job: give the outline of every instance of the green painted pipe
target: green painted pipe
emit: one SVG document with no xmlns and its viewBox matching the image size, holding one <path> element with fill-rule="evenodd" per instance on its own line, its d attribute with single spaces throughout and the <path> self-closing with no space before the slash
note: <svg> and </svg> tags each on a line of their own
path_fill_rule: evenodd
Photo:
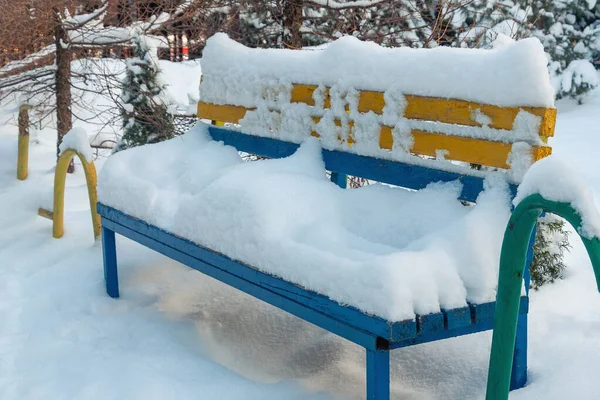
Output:
<svg viewBox="0 0 600 400">
<path fill-rule="evenodd" d="M 531 233 L 541 213 L 548 212 L 559 216 L 565 219 L 579 232 L 582 222 L 580 215 L 575 211 L 569 203 L 554 202 L 544 199 L 539 193 L 526 198 L 516 207 L 511 216 L 503 240 L 500 263 L 498 289 L 494 321 L 494 327 L 486 395 L 486 400 L 508 400 L 510 380 L 515 342 L 518 313 L 527 249 Z M 595 275 L 597 285 L 600 292 L 600 241 L 596 238 L 590 239 L 580 236 L 591 260 Z"/>
</svg>

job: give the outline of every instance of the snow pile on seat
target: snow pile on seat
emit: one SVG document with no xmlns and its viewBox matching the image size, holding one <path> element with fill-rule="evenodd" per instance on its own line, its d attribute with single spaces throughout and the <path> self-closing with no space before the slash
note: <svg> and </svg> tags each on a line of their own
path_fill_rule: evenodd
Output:
<svg viewBox="0 0 600 400">
<path fill-rule="evenodd" d="M 546 56 L 542 45 L 538 39 L 532 38 L 506 43 L 493 49 L 466 49 L 442 47 L 432 49 L 384 48 L 372 42 L 363 42 L 350 36 L 340 38 L 322 50 L 255 49 L 246 47 L 228 38 L 226 34 L 219 33 L 209 39 L 203 53 L 202 63 L 204 75 L 201 85 L 201 100 L 208 103 L 237 105 L 247 107 L 255 107 L 261 99 L 271 96 L 275 102 L 282 93 L 273 92 L 272 87 L 279 85 L 285 88 L 293 83 L 345 87 L 384 92 L 391 88 L 405 94 L 459 99 L 502 106 L 528 106 L 551 107 L 554 102 L 554 90 L 550 83 Z M 271 88 L 269 93 L 264 92 L 266 82 Z"/>
<path fill-rule="evenodd" d="M 600 214 L 595 204 L 592 191 L 575 168 L 569 163 L 555 156 L 551 156 L 535 162 L 525 175 L 524 180 L 518 188 L 517 196 L 513 200 L 515 207 L 527 197 L 534 194 L 539 194 L 547 200 L 559 202 L 569 203 L 582 219 L 582 224 L 578 232 L 587 239 L 600 238 Z"/>
<path fill-rule="evenodd" d="M 108 159 L 99 177 L 99 194 L 101 202 L 206 247 L 327 296 L 334 300 L 393 321 L 410 319 L 415 316 L 466 305 L 467 301 L 479 303 L 495 300 L 498 262 L 503 233 L 509 217 L 510 201 L 504 182 L 489 183 L 475 207 L 465 207 L 457 200 L 461 187 L 459 183 L 433 184 L 418 192 L 381 185 L 374 185 L 358 189 L 344 190 L 331 183 L 326 176 L 319 143 L 314 139 L 306 141 L 295 154 L 287 158 L 243 163 L 235 149 L 210 140 L 205 126 L 200 125 L 187 134 L 166 142 L 131 149 L 116 154 Z"/>
</svg>

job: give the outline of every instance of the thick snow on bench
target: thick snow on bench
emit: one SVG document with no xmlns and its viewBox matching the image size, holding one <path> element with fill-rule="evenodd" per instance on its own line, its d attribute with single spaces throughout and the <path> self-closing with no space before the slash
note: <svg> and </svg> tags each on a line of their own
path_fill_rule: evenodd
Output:
<svg viewBox="0 0 600 400">
<path fill-rule="evenodd" d="M 371 42 L 363 42 L 353 37 L 342 37 L 323 49 L 302 51 L 281 49 L 254 49 L 246 47 L 228 38 L 226 34 L 219 33 L 209 39 L 203 53 L 202 65 L 204 74 L 201 86 L 201 100 L 210 103 L 255 107 L 265 96 L 264 88 L 267 83 L 271 90 L 278 85 L 305 84 L 333 86 L 385 92 L 390 89 L 406 94 L 459 99 L 502 106 L 528 106 L 551 107 L 554 102 L 554 91 L 550 83 L 546 57 L 542 44 L 535 38 L 505 42 L 493 49 L 466 49 L 442 47 L 431 49 L 385 48 Z"/>
<path fill-rule="evenodd" d="M 466 305 L 467 301 L 480 303 L 494 300 L 500 249 L 504 229 L 509 217 L 510 201 L 506 187 L 501 180 L 489 186 L 480 196 L 477 207 L 465 207 L 457 200 L 460 190 L 460 183 L 434 184 L 418 192 L 378 185 L 343 191 L 326 178 L 319 141 L 310 138 L 292 157 L 243 163 L 235 149 L 209 139 L 204 125 L 200 125 L 187 134 L 166 142 L 131 149 L 110 156 L 99 175 L 99 201 L 133 216 L 264 271 L 328 296 L 334 300 L 390 320 L 405 320 L 414 316 Z"/>
</svg>

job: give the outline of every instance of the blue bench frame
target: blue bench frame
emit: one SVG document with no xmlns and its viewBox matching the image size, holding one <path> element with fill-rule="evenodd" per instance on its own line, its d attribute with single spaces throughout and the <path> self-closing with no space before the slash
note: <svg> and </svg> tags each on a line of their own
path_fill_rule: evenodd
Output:
<svg viewBox="0 0 600 400">
<path fill-rule="evenodd" d="M 414 320 L 390 321 L 364 313 L 354 307 L 342 305 L 324 296 L 256 269 L 168 232 L 99 202 L 96 208 L 102 219 L 104 271 L 107 294 L 116 299 L 119 295 L 115 232 L 162 254 L 344 338 L 366 348 L 367 388 L 367 400 L 388 400 L 390 383 L 389 350 L 493 329 L 495 302 L 468 306 L 426 315 L 417 315 Z M 431 182 L 459 180 L 464 184 L 460 199 L 474 202 L 483 187 L 483 178 L 342 152 L 323 150 L 323 156 L 327 170 L 334 171 L 330 179 L 344 189 L 347 174 L 414 189 L 422 188 Z M 288 157 L 298 148 L 297 144 L 248 135 L 222 128 L 210 127 L 209 132 L 213 139 L 235 147 L 240 151 L 275 158 Z M 527 379 L 527 326 L 528 296 L 523 296 L 521 300 L 510 390 L 523 387 Z M 526 264 L 532 261 L 534 233 L 531 238 Z M 528 290 L 529 273 L 525 277 Z M 511 190 L 514 194 L 517 188 L 511 185 Z"/>
</svg>

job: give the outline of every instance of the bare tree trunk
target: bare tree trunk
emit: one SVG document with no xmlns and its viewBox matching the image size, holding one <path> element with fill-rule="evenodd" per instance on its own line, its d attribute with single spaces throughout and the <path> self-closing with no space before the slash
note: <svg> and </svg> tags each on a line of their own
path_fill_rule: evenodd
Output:
<svg viewBox="0 0 600 400">
<path fill-rule="evenodd" d="M 295 49 L 300 49 L 302 46 L 302 33 L 301 35 L 302 20 L 303 0 L 285 0 L 283 14 L 283 26 L 284 30 L 283 41 L 284 46 Z"/>
<path fill-rule="evenodd" d="M 59 147 L 62 142 L 62 138 L 72 129 L 71 94 L 70 81 L 72 53 L 70 49 L 62 47 L 67 41 L 67 34 L 57 17 L 55 32 L 56 54 L 56 98 L 57 120 L 57 160 L 60 152 Z M 72 160 L 67 171 L 71 173 L 75 170 Z"/>
</svg>

